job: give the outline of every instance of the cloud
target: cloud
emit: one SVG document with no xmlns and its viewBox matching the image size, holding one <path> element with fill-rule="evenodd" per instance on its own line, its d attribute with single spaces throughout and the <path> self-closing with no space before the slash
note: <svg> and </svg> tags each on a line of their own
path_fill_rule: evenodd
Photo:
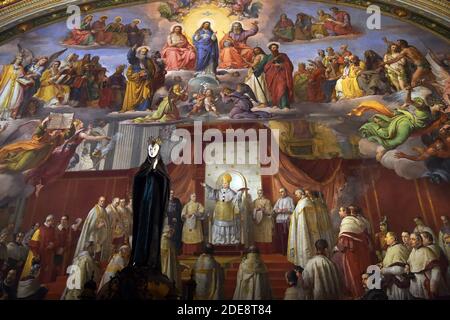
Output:
<svg viewBox="0 0 450 320">
<path fill-rule="evenodd" d="M 33 192 L 34 188 L 26 184 L 23 176 L 20 172 L 16 174 L 0 174 L 0 206 L 4 206 L 15 199 L 19 196 L 27 197 Z"/>
</svg>

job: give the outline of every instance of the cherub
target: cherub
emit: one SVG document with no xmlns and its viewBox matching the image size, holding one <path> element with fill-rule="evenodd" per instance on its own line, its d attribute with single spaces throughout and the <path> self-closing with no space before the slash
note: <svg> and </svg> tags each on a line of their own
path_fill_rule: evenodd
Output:
<svg viewBox="0 0 450 320">
<path fill-rule="evenodd" d="M 188 115 L 190 116 L 193 114 L 198 113 L 203 109 L 204 109 L 208 112 L 214 114 L 215 116 L 219 116 L 217 109 L 216 103 L 218 102 L 218 98 L 215 95 L 213 90 L 211 89 L 203 89 L 205 90 L 200 89 L 198 93 L 194 94 L 193 95 L 193 96 L 195 103 L 192 110 L 190 111 Z"/>
</svg>

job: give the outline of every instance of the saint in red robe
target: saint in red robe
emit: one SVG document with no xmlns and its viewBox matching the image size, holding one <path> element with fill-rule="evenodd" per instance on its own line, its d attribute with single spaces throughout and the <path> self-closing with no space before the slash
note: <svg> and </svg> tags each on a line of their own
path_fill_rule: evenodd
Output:
<svg viewBox="0 0 450 320">
<path fill-rule="evenodd" d="M 272 105 L 277 106 L 280 108 L 287 108 L 293 100 L 293 65 L 287 54 L 276 52 L 269 55 L 269 60 L 264 69 L 267 85 L 272 101 Z"/>
<path fill-rule="evenodd" d="M 325 27 L 329 32 L 330 33 L 338 36 L 341 35 L 345 35 L 350 34 L 353 32 L 353 28 L 352 28 L 350 15 L 347 12 L 343 11 L 339 11 L 335 13 L 334 12 L 333 17 L 335 21 L 326 21 L 325 23 Z"/>
<path fill-rule="evenodd" d="M 323 91 L 323 84 L 325 80 L 325 72 L 323 68 L 316 68 L 309 76 L 309 80 L 307 88 L 308 101 L 315 102 L 324 102 L 325 98 L 325 95 Z"/>
<path fill-rule="evenodd" d="M 363 222 L 354 216 L 346 216 L 341 223 L 340 231 L 338 239 L 337 247 L 339 251 L 334 254 L 333 259 L 341 272 L 342 278 L 344 283 L 345 293 L 354 298 L 359 298 L 365 293 L 362 284 L 362 274 L 366 272 L 368 266 L 375 263 L 374 254 L 370 244 L 371 242 L 365 226 Z"/>
</svg>

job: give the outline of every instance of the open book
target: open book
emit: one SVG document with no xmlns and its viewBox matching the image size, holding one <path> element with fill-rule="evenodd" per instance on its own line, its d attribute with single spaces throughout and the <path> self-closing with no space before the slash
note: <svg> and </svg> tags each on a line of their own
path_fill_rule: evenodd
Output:
<svg viewBox="0 0 450 320">
<path fill-rule="evenodd" d="M 71 127 L 74 115 L 74 113 L 50 113 L 50 119 L 47 128 L 50 129 L 68 129 Z"/>
</svg>

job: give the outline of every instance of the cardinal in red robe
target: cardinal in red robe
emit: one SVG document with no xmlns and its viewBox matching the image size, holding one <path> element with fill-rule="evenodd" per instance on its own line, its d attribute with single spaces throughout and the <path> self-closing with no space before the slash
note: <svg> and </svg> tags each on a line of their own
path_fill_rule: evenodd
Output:
<svg viewBox="0 0 450 320">
<path fill-rule="evenodd" d="M 272 105 L 281 108 L 289 108 L 290 104 L 293 100 L 293 72 L 294 68 L 292 62 L 286 54 L 279 52 L 279 45 L 276 43 L 271 43 L 268 47 L 272 53 L 268 56 L 268 61 L 264 68 L 266 82 L 272 101 Z"/>
<path fill-rule="evenodd" d="M 346 293 L 353 298 L 360 298 L 364 293 L 361 279 L 361 275 L 366 272 L 368 266 L 375 263 L 374 255 L 369 234 L 368 235 L 366 224 L 355 216 L 351 216 L 347 208 L 342 208 L 339 212 L 342 219 L 338 241 L 336 246 L 337 252 L 333 255 L 333 259 L 341 273 Z"/>
<path fill-rule="evenodd" d="M 49 215 L 42 226 L 33 234 L 32 238 L 29 242 L 30 251 L 23 269 L 21 278 L 24 278 L 29 275 L 33 263 L 38 260 L 41 268 L 39 279 L 41 283 L 48 283 L 52 282 L 56 279 L 54 259 L 57 243 L 56 235 L 54 225 L 54 219 L 53 215 Z"/>
</svg>

